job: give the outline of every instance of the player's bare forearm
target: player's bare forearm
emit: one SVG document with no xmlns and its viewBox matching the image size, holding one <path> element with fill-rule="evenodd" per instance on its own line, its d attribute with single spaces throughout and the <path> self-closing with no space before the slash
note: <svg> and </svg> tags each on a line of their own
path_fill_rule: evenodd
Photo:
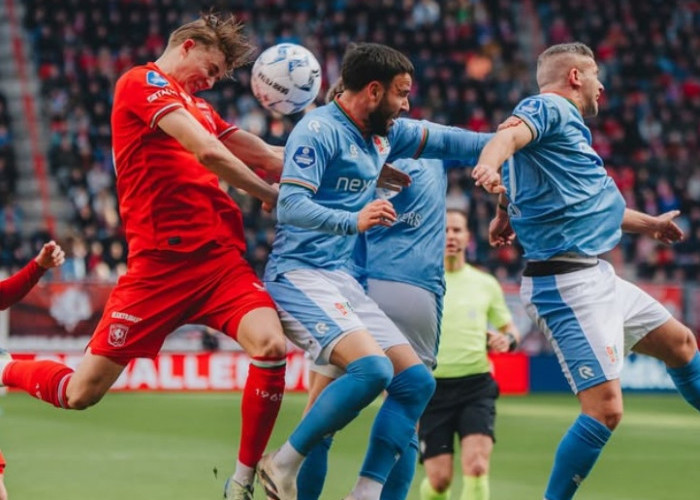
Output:
<svg viewBox="0 0 700 500">
<path fill-rule="evenodd" d="M 479 164 L 483 163 L 500 169 L 500 166 L 515 153 L 532 141 L 532 133 L 527 125 L 516 117 L 512 117 L 508 120 L 515 120 L 507 126 L 501 126 L 494 136 L 491 138 L 482 151 L 478 161 Z"/>
<path fill-rule="evenodd" d="M 683 231 L 675 224 L 674 220 L 681 212 L 677 210 L 672 211 L 656 216 L 652 216 L 626 207 L 621 226 L 622 230 L 626 232 L 644 234 L 664 243 L 671 244 L 682 240 L 684 236 Z"/>
<path fill-rule="evenodd" d="M 276 203 L 278 189 L 262 180 L 252 171 L 219 140 L 203 127 L 189 112 L 179 108 L 161 118 L 158 125 L 163 131 L 175 139 L 188 151 L 194 154 L 199 162 L 218 176 L 233 186 L 241 189 L 264 202 L 272 205 Z"/>
<path fill-rule="evenodd" d="M 222 179 L 231 185 L 244 191 L 266 203 L 274 206 L 276 202 L 278 194 L 278 188 L 266 182 L 259 177 L 244 163 L 227 150 L 220 141 L 216 140 L 219 145 L 213 144 L 210 149 L 205 149 L 198 157 L 199 161 L 206 167 Z"/>
<path fill-rule="evenodd" d="M 247 165 L 253 168 L 259 168 L 273 174 L 281 174 L 283 163 L 283 157 L 284 149 L 277 146 L 271 146 L 255 135 L 243 130 L 239 130 L 229 135 L 224 141 L 224 145 L 235 155 Z"/>
</svg>

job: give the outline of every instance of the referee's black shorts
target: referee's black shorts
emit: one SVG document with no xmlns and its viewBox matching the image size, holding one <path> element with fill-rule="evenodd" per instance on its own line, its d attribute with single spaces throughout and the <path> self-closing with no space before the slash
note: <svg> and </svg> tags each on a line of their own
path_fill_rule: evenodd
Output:
<svg viewBox="0 0 700 500">
<path fill-rule="evenodd" d="M 435 392 L 420 420 L 419 433 L 421 461 L 438 455 L 454 453 L 454 437 L 456 433 L 460 439 L 472 434 L 485 434 L 494 439 L 494 428 L 496 412 L 495 403 L 499 395 L 499 388 L 490 373 L 486 373 L 456 378 L 438 378 Z"/>
</svg>

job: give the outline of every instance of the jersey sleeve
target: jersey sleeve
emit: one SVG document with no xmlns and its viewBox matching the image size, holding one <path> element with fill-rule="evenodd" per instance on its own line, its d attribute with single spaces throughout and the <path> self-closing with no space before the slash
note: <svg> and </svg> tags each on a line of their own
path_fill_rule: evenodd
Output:
<svg viewBox="0 0 700 500">
<path fill-rule="evenodd" d="M 240 129 L 235 125 L 230 123 L 223 119 L 215 109 L 208 102 L 209 108 L 210 106 L 212 120 L 213 120 L 215 125 L 217 138 L 220 140 L 223 140 L 232 133 Z"/>
<path fill-rule="evenodd" d="M 498 328 L 500 328 L 513 320 L 506 303 L 504 294 L 498 282 L 492 278 L 489 282 L 491 301 L 488 313 L 488 322 Z"/>
<path fill-rule="evenodd" d="M 533 136 L 533 142 L 538 142 L 548 135 L 554 133 L 560 128 L 560 124 L 566 121 L 566 115 L 569 110 L 555 101 L 539 95 L 526 98 L 519 103 L 513 111 L 513 115 L 523 120 L 530 130 Z"/>
<path fill-rule="evenodd" d="M 325 170 L 335 154 L 335 147 L 331 130 L 329 124 L 316 119 L 309 119 L 302 122 L 295 127 L 289 137 L 285 147 L 283 172 L 281 176 L 280 185 L 291 184 L 303 187 L 314 193 L 318 190 Z"/>
<path fill-rule="evenodd" d="M 0 281 L 0 310 L 4 310 L 20 300 L 27 294 L 43 275 L 45 271 L 33 258 L 27 265 L 14 275 L 4 280 Z"/>
<path fill-rule="evenodd" d="M 416 159 L 420 157 L 424 149 L 429 137 L 429 131 L 421 121 L 402 118 L 397 119 L 389 131 L 388 138 L 391 148 L 387 161 L 392 161 L 399 158 L 412 158 Z"/>
<path fill-rule="evenodd" d="M 138 68 L 124 75 L 124 79 L 115 94 L 115 100 L 120 99 L 124 101 L 126 108 L 140 119 L 150 128 L 155 128 L 162 117 L 175 110 L 184 107 L 181 97 L 166 78 L 156 70 L 145 68 Z"/>
</svg>

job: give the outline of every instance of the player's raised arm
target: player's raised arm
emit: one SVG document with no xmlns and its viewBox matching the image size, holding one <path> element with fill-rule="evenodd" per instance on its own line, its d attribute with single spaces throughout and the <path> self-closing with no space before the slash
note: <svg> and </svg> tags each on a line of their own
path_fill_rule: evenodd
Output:
<svg viewBox="0 0 700 500">
<path fill-rule="evenodd" d="M 424 120 L 416 120 L 403 118 L 396 121 L 389 133 L 389 140 L 393 146 L 388 161 L 399 158 L 426 158 L 431 159 L 454 160 L 458 161 L 465 165 L 474 165 L 482 149 L 493 134 L 475 132 L 457 127 L 443 125 Z"/>
<path fill-rule="evenodd" d="M 508 158 L 531 142 L 534 138 L 531 130 L 525 122 L 514 117 L 510 121 L 511 125 L 500 128 L 483 149 L 480 155 L 476 166 L 472 172 L 472 176 L 477 186 L 481 186 L 489 192 L 494 193 L 502 193 L 506 190 L 501 184 L 500 167 Z"/>
<path fill-rule="evenodd" d="M 183 109 L 177 109 L 164 116 L 158 121 L 158 125 L 163 131 L 177 140 L 184 148 L 193 153 L 201 164 L 233 186 L 241 189 L 269 204 L 275 204 L 277 197 L 277 189 L 261 179 L 253 172 L 238 158 L 227 149 L 222 142 L 209 132 L 187 111 Z"/>
<path fill-rule="evenodd" d="M 243 162 L 247 165 L 253 168 L 260 168 L 271 174 L 280 175 L 282 171 L 284 150 L 282 147 L 269 145 L 257 136 L 244 130 L 239 129 L 233 133 L 227 135 L 223 140 L 224 145 Z"/>
<path fill-rule="evenodd" d="M 624 213 L 623 220 L 621 226 L 623 231 L 634 233 L 644 234 L 652 238 L 667 244 L 671 244 L 682 240 L 684 236 L 683 231 L 675 224 L 674 219 L 680 215 L 680 211 L 675 210 L 664 213 L 657 216 L 653 216 L 634 210 L 627 208 Z"/>
</svg>

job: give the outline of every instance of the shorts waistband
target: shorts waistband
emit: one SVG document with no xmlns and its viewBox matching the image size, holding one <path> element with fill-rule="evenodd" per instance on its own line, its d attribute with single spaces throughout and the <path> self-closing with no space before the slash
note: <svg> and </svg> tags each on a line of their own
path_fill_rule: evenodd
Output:
<svg viewBox="0 0 700 500">
<path fill-rule="evenodd" d="M 528 261 L 523 272 L 523 276 L 532 277 L 555 275 L 569 273 L 597 266 L 599 261 L 597 257 L 570 257 L 558 256 L 551 259 L 543 261 Z"/>
</svg>

